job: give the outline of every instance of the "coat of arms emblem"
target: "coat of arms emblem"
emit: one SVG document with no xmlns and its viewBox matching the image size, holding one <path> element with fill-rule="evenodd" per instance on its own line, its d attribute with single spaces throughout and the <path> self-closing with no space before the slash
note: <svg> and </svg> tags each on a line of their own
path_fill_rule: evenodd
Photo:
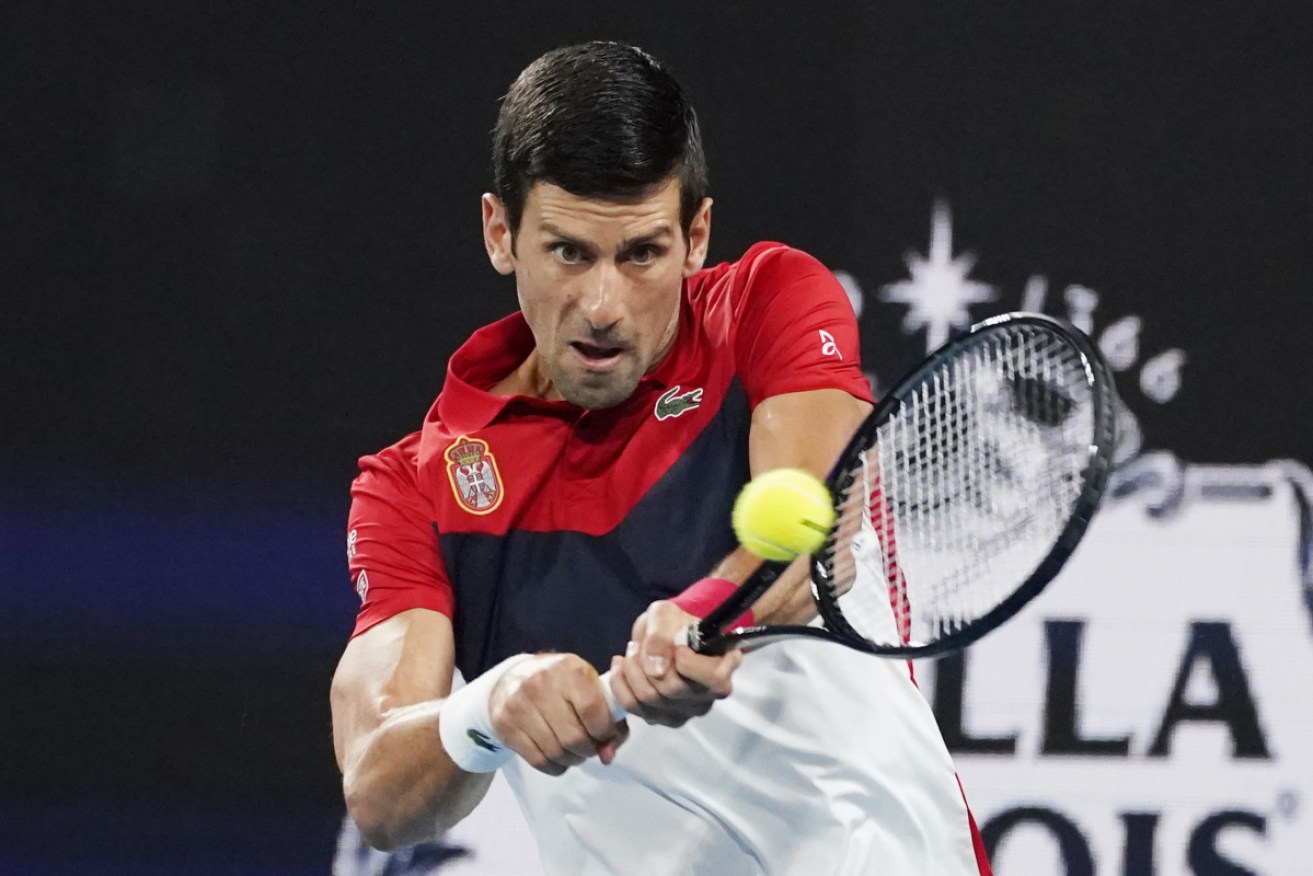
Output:
<svg viewBox="0 0 1313 876">
<path fill-rule="evenodd" d="M 503 497 L 503 490 L 497 465 L 486 441 L 480 439 L 461 436 L 446 449 L 445 456 L 449 463 L 447 467 L 450 482 L 456 498 L 468 512 L 481 515 L 490 513 L 498 507 Z"/>
</svg>

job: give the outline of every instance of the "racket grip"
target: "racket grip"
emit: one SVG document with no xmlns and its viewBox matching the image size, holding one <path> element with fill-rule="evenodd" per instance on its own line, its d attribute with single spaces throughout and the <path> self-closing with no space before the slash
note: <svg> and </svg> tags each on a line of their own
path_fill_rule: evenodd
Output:
<svg viewBox="0 0 1313 876">
<path fill-rule="evenodd" d="M 626 718 L 627 714 L 626 710 L 617 702 L 611 689 L 610 680 L 612 676 L 611 670 L 607 670 L 599 678 L 613 721 L 617 722 Z"/>
</svg>

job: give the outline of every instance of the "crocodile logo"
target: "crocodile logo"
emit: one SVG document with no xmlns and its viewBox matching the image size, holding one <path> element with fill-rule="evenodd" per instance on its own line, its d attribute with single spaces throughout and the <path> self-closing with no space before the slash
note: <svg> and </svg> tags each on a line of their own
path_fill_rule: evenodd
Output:
<svg viewBox="0 0 1313 876">
<path fill-rule="evenodd" d="M 697 388 L 681 394 L 681 386 L 675 385 L 659 397 L 655 405 L 654 411 L 656 418 L 660 421 L 680 416 L 690 410 L 700 407 L 704 389 Z"/>
<path fill-rule="evenodd" d="M 467 734 L 468 738 L 481 748 L 491 752 L 497 752 L 501 750 L 501 747 L 494 743 L 490 737 L 483 733 L 472 728 L 467 730 Z"/>
</svg>

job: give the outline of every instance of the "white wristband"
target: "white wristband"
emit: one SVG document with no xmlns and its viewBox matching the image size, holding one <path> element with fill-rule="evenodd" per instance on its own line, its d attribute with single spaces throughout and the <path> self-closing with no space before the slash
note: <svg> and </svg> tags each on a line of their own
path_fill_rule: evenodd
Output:
<svg viewBox="0 0 1313 876">
<path fill-rule="evenodd" d="M 439 717 L 439 733 L 443 747 L 452 761 L 463 770 L 474 773 L 492 772 L 509 760 L 513 753 L 492 730 L 489 708 L 490 697 L 496 684 L 505 673 L 520 662 L 530 658 L 531 654 L 518 654 L 505 659 L 450 695 L 443 704 Z"/>
</svg>

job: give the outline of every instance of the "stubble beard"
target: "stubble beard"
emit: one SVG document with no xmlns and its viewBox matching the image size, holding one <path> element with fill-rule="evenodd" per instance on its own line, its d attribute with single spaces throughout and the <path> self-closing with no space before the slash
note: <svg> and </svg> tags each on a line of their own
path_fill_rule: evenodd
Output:
<svg viewBox="0 0 1313 876">
<path fill-rule="evenodd" d="M 558 362 L 550 362 L 548 366 L 548 375 L 557 391 L 564 399 L 584 409 L 599 410 L 615 407 L 632 397 L 637 388 L 643 373 L 642 368 L 630 368 L 606 374 L 583 373 L 573 374 Z"/>
</svg>

